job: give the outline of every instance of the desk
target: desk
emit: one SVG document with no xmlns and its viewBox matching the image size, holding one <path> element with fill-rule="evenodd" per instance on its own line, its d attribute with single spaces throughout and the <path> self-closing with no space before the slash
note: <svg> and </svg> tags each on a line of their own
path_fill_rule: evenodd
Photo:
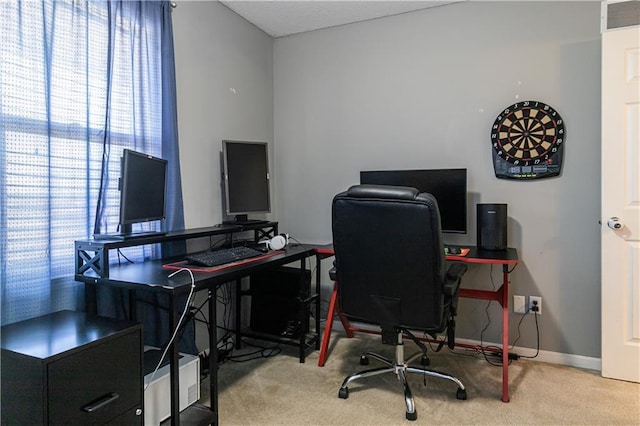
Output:
<svg viewBox="0 0 640 426">
<path fill-rule="evenodd" d="M 76 281 L 85 282 L 87 311 L 96 310 L 96 286 L 105 285 L 129 290 L 133 300 L 137 291 L 166 293 L 170 298 L 169 335 L 173 333 L 184 306 L 178 306 L 179 296 L 188 294 L 191 290 L 191 278 L 189 273 L 180 273 L 168 278 L 171 271 L 161 267 L 169 260 L 154 260 L 113 267 L 109 267 L 108 251 L 116 248 L 225 234 L 250 230 L 256 231 L 256 239 L 264 237 L 263 228 L 269 227 L 273 233 L 277 233 L 277 224 L 271 223 L 265 225 L 251 225 L 242 227 L 234 225 L 183 231 L 164 235 L 124 241 L 76 241 Z M 315 254 L 313 247 L 304 245 L 289 245 L 282 252 L 275 255 L 239 265 L 211 272 L 194 272 L 194 291 L 208 290 L 212 304 L 208 302 L 208 313 L 210 320 L 215 321 L 217 315 L 215 291 L 222 284 L 238 280 L 258 271 L 300 261 L 301 274 L 305 267 L 306 258 Z M 210 355 L 209 360 L 211 406 L 209 416 L 205 420 L 209 423 L 218 424 L 217 349 L 217 327 L 211 326 L 209 336 Z M 169 349 L 171 394 L 171 425 L 180 424 L 178 373 L 178 346 L 174 342 Z M 315 331 L 315 343 L 319 342 L 319 326 Z M 305 352 L 301 351 L 301 362 L 304 361 Z M 186 409 L 183 414 L 186 419 L 189 415 Z M 135 309 L 129 315 L 135 315 Z M 319 311 L 314 314 L 319 318 Z"/>
<path fill-rule="evenodd" d="M 516 248 L 509 248 L 504 251 L 494 251 L 480 250 L 476 247 L 471 247 L 466 256 L 452 255 L 445 256 L 448 261 L 457 261 L 476 264 L 493 264 L 502 265 L 503 279 L 501 287 L 495 291 L 460 288 L 459 297 L 497 301 L 502 307 L 502 402 L 509 402 L 508 371 L 508 362 L 509 312 L 508 308 L 509 286 L 508 274 L 510 265 L 516 265 L 519 260 Z M 346 317 L 340 311 L 337 303 L 338 291 L 338 283 L 336 282 L 331 296 L 318 363 L 320 367 L 324 366 L 328 355 L 328 349 L 334 316 L 337 314 L 349 338 L 353 337 L 354 332 L 361 332 L 379 334 L 379 332 L 368 329 L 355 327 L 351 325 Z M 329 246 L 315 249 L 317 256 L 327 257 L 332 255 L 334 250 Z M 471 345 L 455 344 L 464 347 L 472 347 Z"/>
</svg>

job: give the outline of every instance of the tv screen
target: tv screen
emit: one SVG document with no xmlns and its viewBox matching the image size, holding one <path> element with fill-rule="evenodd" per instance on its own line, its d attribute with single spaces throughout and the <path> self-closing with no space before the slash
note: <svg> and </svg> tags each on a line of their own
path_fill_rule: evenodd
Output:
<svg viewBox="0 0 640 426">
<path fill-rule="evenodd" d="M 459 169 L 441 169 L 407 170 L 360 171 L 360 184 L 372 184 L 415 187 L 421 192 L 431 193 L 436 198 L 440 212 L 442 231 L 450 233 L 467 233 L 467 169 L 461 168 Z"/>
<path fill-rule="evenodd" d="M 270 197 L 270 181 L 268 155 L 268 144 L 263 142 L 247 142 L 223 140 L 223 156 L 225 200 L 225 211 L 227 215 L 235 215 L 235 222 L 248 222 L 248 214 L 257 213 L 267 213 L 271 212 Z"/>
<path fill-rule="evenodd" d="M 167 161 L 163 159 L 154 157 L 143 153 L 125 149 L 122 158 L 120 206 L 120 218 L 121 232 L 130 232 L 130 224 L 157 220 L 165 219 L 165 202 L 167 167 Z"/>
</svg>

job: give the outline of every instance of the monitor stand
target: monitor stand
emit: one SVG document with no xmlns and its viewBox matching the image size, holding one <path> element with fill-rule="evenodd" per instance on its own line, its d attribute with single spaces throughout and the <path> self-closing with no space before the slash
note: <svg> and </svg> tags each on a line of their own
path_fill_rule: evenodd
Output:
<svg viewBox="0 0 640 426">
<path fill-rule="evenodd" d="M 232 220 L 223 221 L 223 224 L 232 225 L 260 225 L 265 224 L 269 222 L 268 220 L 248 219 L 248 214 L 239 214 Z"/>
<path fill-rule="evenodd" d="M 121 231 L 116 233 L 94 234 L 93 237 L 96 240 L 112 240 L 121 241 L 139 238 L 157 236 L 161 236 L 167 233 L 163 231 L 147 231 L 133 232 L 131 224 L 126 225 L 120 225 Z"/>
</svg>

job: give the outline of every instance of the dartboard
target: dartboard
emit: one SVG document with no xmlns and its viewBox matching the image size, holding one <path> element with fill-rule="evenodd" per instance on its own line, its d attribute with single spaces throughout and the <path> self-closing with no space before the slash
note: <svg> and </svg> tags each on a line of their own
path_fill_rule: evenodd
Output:
<svg viewBox="0 0 640 426">
<path fill-rule="evenodd" d="M 564 122 L 559 114 L 555 109 L 544 103 L 536 101 L 525 101 L 513 104 L 502 111 L 494 121 L 491 131 L 491 141 L 493 148 L 493 163 L 496 177 L 510 179 L 537 179 L 560 175 L 563 153 L 563 147 L 566 136 Z"/>
</svg>

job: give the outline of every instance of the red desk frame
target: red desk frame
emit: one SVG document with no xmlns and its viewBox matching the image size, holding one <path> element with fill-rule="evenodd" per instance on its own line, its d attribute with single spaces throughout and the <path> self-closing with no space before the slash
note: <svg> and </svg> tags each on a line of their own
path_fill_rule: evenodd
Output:
<svg viewBox="0 0 640 426">
<path fill-rule="evenodd" d="M 484 300 L 497 301 L 502 307 L 502 349 L 484 349 L 487 351 L 502 352 L 502 402 L 509 402 L 508 361 L 509 315 L 508 305 L 509 266 L 519 263 L 517 251 L 514 247 L 503 251 L 493 251 L 479 250 L 475 247 L 471 247 L 469 253 L 464 256 L 449 255 L 445 258 L 449 261 L 456 261 L 479 264 L 493 264 L 502 265 L 503 281 L 500 288 L 494 291 L 460 288 L 460 297 Z M 323 367 L 328 357 L 328 348 L 335 314 L 337 314 L 345 330 L 347 337 L 352 338 L 356 332 L 379 334 L 376 330 L 355 327 L 351 325 L 346 317 L 341 313 L 337 303 L 338 293 L 338 283 L 335 282 L 330 301 L 326 323 L 319 355 L 318 366 Z M 316 248 L 316 255 L 320 258 L 328 257 L 334 254 L 333 249 L 329 247 Z M 456 346 L 472 348 L 477 348 L 477 346 L 462 344 L 456 344 Z"/>
</svg>

